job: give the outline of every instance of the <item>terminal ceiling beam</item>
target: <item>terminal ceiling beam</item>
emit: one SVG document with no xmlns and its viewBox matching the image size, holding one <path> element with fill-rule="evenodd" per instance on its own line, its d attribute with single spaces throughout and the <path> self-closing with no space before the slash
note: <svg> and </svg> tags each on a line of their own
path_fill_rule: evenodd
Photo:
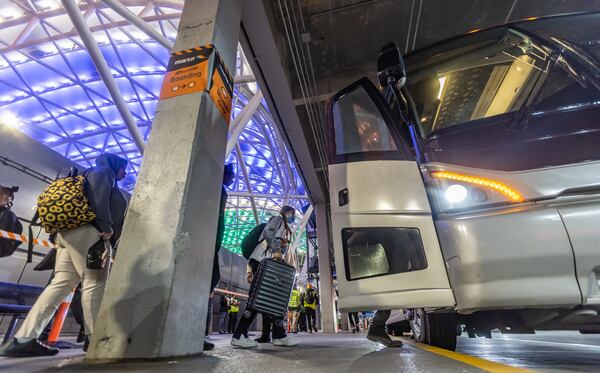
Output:
<svg viewBox="0 0 600 373">
<path fill-rule="evenodd" d="M 237 142 L 236 144 L 236 153 L 238 161 L 238 164 L 242 171 L 243 176 L 247 186 L 251 189 L 251 183 L 246 165 L 242 155 L 243 154 L 241 148 Z M 250 190 L 249 194 L 253 215 L 255 219 L 255 222 L 257 225 L 260 224 L 260 220 L 258 212 L 254 194 Z"/>
<path fill-rule="evenodd" d="M 107 359 L 162 358 L 202 353 L 213 263 L 228 127 L 227 122 L 207 92 L 203 91 L 159 100 L 147 148 L 127 214 L 119 247 L 119 257 L 115 262 L 98 317 L 87 358 L 92 360 Z M 180 51 L 213 44 L 230 72 L 234 71 L 239 35 L 242 1 L 236 0 L 185 1 L 174 49 Z"/>
<path fill-rule="evenodd" d="M 301 237 L 304 233 L 308 222 L 310 218 L 314 208 L 312 203 L 304 214 L 301 221 L 299 225 L 294 232 L 292 236 L 294 240 L 291 246 L 290 250 L 296 255 L 296 251 L 301 240 Z"/>
<path fill-rule="evenodd" d="M 225 159 L 229 156 L 235 147 L 238 142 L 239 137 L 242 132 L 252 117 L 256 112 L 261 103 L 263 96 L 261 91 L 259 90 L 249 101 L 245 107 L 242 110 L 234 119 L 230 126 L 230 133 L 226 149 L 226 155 Z"/>
<path fill-rule="evenodd" d="M 19 50 L 49 42 L 61 40 L 66 38 L 70 38 L 78 36 L 77 30 L 62 32 L 56 30 L 51 37 L 46 35 L 40 38 L 29 38 L 25 41 L 19 44 L 6 45 L 0 48 L 0 53 L 4 54 L 8 52 Z M 90 28 L 92 32 L 102 31 L 118 27 L 122 27 L 130 25 L 129 21 L 124 20 L 110 23 L 106 23 L 102 25 L 95 25 Z M 154 16 L 149 16 L 144 18 L 146 22 L 155 22 L 176 20 L 180 17 L 178 13 L 168 13 Z"/>
<path fill-rule="evenodd" d="M 243 75 L 241 76 L 236 76 L 233 83 L 238 84 L 252 83 L 256 82 L 256 78 L 252 75 Z"/>
<path fill-rule="evenodd" d="M 127 127 L 130 134 L 140 153 L 144 153 L 145 143 L 135 120 L 129 109 L 109 68 L 91 31 L 86 24 L 79 7 L 74 0 L 62 0 L 63 5 L 75 27 L 91 58 L 113 100 L 118 111 Z"/>
<path fill-rule="evenodd" d="M 132 12 L 118 0 L 102 0 L 103 2 L 121 16 L 130 22 L 143 32 L 154 39 L 169 51 L 173 49 L 173 43 L 166 38 L 159 32 L 152 27 L 143 19 L 137 15 Z"/>
</svg>

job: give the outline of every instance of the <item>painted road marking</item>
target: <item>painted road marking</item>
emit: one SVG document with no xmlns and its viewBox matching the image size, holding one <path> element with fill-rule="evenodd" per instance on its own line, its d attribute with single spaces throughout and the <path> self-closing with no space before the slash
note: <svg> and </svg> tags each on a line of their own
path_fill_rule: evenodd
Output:
<svg viewBox="0 0 600 373">
<path fill-rule="evenodd" d="M 535 371 L 527 369 L 520 368 L 498 363 L 468 355 L 447 350 L 419 343 L 414 344 L 420 348 L 429 352 L 446 357 L 481 369 L 488 372 L 495 373 L 532 373 Z"/>
</svg>

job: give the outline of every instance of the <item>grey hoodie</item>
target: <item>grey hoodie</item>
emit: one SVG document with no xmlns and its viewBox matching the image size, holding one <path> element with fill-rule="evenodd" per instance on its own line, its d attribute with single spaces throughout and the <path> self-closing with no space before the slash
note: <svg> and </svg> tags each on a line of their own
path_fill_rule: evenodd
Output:
<svg viewBox="0 0 600 373">
<path fill-rule="evenodd" d="M 127 201 L 117 185 L 116 180 L 116 175 L 119 170 L 127 166 L 127 160 L 112 154 L 104 153 L 97 157 L 94 167 L 87 170 L 83 174 L 87 181 L 86 194 L 90 202 L 90 206 L 97 216 L 95 223 L 101 232 L 113 232 L 113 237 L 110 241 L 115 245 L 121 233 L 122 227 L 127 206 Z"/>
</svg>

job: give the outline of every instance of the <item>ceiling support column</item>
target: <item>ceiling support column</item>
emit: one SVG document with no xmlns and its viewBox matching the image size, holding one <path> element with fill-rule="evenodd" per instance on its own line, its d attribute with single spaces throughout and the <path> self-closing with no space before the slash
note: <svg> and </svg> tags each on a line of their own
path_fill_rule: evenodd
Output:
<svg viewBox="0 0 600 373">
<path fill-rule="evenodd" d="M 325 203 L 320 203 L 315 205 L 316 215 L 318 250 L 319 283 L 322 329 L 324 333 L 335 333 L 337 324 L 337 311 L 335 305 L 335 291 L 333 287 L 332 266 L 330 251 L 330 232 L 328 211 Z"/>
<path fill-rule="evenodd" d="M 159 101 L 149 140 L 126 219 L 116 259 L 96 323 L 87 359 L 163 358 L 202 353 L 215 246 L 215 242 L 228 129 L 227 122 L 207 92 L 202 91 L 169 98 Z M 213 44 L 229 70 L 234 72 L 243 2 L 238 0 L 185 1 L 174 50 L 178 51 Z"/>
</svg>

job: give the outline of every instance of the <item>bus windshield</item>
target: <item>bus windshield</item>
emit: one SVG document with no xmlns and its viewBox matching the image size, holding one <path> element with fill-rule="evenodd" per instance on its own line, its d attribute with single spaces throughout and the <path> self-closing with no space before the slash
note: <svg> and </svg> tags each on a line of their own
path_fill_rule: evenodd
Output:
<svg viewBox="0 0 600 373">
<path fill-rule="evenodd" d="M 517 32 L 509 31 L 507 35 L 498 40 L 492 40 L 470 49 L 464 54 L 456 54 L 436 64 L 419 69 L 410 75 L 407 83 L 421 118 L 421 132 L 426 137 L 436 131 L 466 122 L 514 112 L 521 108 L 539 75 L 547 70 L 549 59 L 549 52 Z"/>
</svg>

